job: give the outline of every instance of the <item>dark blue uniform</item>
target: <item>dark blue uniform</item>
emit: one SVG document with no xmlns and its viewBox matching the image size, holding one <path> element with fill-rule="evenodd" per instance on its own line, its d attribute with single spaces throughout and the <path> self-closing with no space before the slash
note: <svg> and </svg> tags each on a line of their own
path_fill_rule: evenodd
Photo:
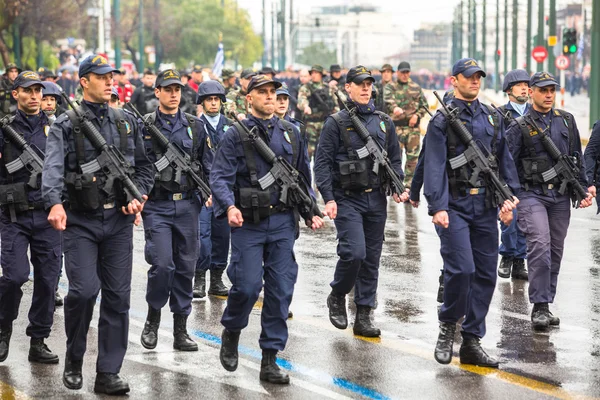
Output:
<svg viewBox="0 0 600 400">
<path fill-rule="evenodd" d="M 219 270 L 223 270 L 226 268 L 229 251 L 231 230 L 229 226 L 226 218 L 216 218 L 213 206 L 209 207 L 203 206 L 199 218 L 200 230 L 199 228 L 200 254 L 196 266 L 196 271 Z M 220 115 L 216 129 L 211 125 L 204 114 L 201 118 L 205 125 L 207 133 L 207 144 L 209 149 L 206 152 L 211 161 L 222 138 L 225 133 L 230 127 L 230 123 L 226 117 Z"/>
<path fill-rule="evenodd" d="M 242 227 L 231 228 L 231 258 L 227 273 L 232 284 L 227 303 L 221 322 L 229 332 L 239 332 L 247 326 L 250 313 L 264 284 L 264 302 L 261 319 L 262 331 L 259 343 L 262 350 L 283 350 L 287 342 L 288 332 L 286 321 L 298 270 L 293 250 L 296 234 L 296 219 L 294 210 L 282 206 L 279 200 L 279 190 L 272 190 L 269 202 L 272 207 L 269 216 L 257 223 L 245 217 Z M 238 131 L 234 126 L 228 130 L 220 141 L 211 170 L 211 187 L 213 195 L 214 211 L 217 218 L 225 218 L 229 207 L 235 205 L 240 208 L 240 203 L 235 201 L 240 190 L 252 187 L 248 165 Z M 294 129 L 293 137 L 287 132 L 277 116 L 265 121 L 252 116 L 242 122 L 250 129 L 254 127 L 264 132 L 270 147 L 277 156 L 282 156 L 293 165 L 293 148 L 291 140 L 295 140 L 298 151 L 296 167 L 310 182 L 310 170 L 306 145 L 298 130 Z M 259 180 L 272 168 L 262 157 L 256 155 L 256 173 Z"/>
<path fill-rule="evenodd" d="M 97 373 L 119 373 L 127 347 L 131 283 L 134 215 L 123 215 L 113 195 L 100 197 L 100 208 L 80 212 L 69 208 L 70 200 L 64 181 L 67 174 L 79 172 L 72 121 L 64 114 L 52 125 L 48 138 L 42 185 L 43 198 L 46 209 L 64 202 L 67 215 L 67 227 L 63 234 L 65 267 L 69 282 L 69 290 L 65 300 L 65 325 L 67 337 L 67 358 L 72 361 L 81 361 L 86 350 L 87 334 L 98 294 L 102 288 L 99 319 Z M 153 167 L 145 153 L 142 130 L 138 125 L 138 121 L 129 113 L 124 113 L 127 131 L 125 157 L 135 169 L 134 182 L 143 194 L 150 193 L 154 180 Z M 107 142 L 121 148 L 121 134 L 117 127 L 118 115 L 105 104 L 98 104 L 84 101 L 83 106 L 91 120 Z M 84 137 L 84 161 L 89 162 L 99 155 L 90 142 Z M 104 175 L 97 171 L 95 182 L 102 186 Z"/>
<path fill-rule="evenodd" d="M 485 320 L 495 287 L 498 250 L 498 231 L 496 225 L 498 211 L 496 207 L 486 207 L 485 188 L 460 188 L 457 199 L 452 196 L 447 169 L 448 155 L 448 136 L 445 116 L 439 111 L 430 121 L 425 139 L 424 168 L 424 194 L 428 203 L 429 214 L 433 215 L 439 211 L 447 211 L 449 218 L 449 228 L 435 227 L 441 242 L 441 254 L 444 261 L 444 302 L 439 313 L 440 322 L 455 324 L 461 317 L 466 316 L 462 326 L 462 335 L 466 338 L 482 338 L 485 334 Z M 449 104 L 460 109 L 459 117 L 473 137 L 476 142 L 484 145 L 489 151 L 494 135 L 494 124 L 491 112 L 477 101 L 469 103 L 454 98 Z M 499 173 L 516 195 L 519 186 L 515 167 L 505 139 L 503 121 L 498 117 L 498 133 L 496 145 L 496 155 L 499 165 Z M 456 155 L 460 155 L 466 148 L 457 137 Z"/>
<path fill-rule="evenodd" d="M 193 277 L 198 255 L 198 216 L 202 205 L 184 173 L 179 183 L 175 181 L 175 175 L 171 167 L 167 167 L 158 177 L 142 212 L 146 240 L 145 255 L 147 263 L 151 265 L 148 274 L 146 300 L 150 307 L 159 310 L 169 301 L 172 313 L 188 316 L 191 311 Z M 190 116 L 194 124 L 194 129 L 181 109 L 175 115 L 166 115 L 157 110 L 154 115 L 155 124 L 167 139 L 181 148 L 194 160 L 202 163 L 203 169 L 207 174 L 210 167 L 209 151 L 206 151 L 206 132 L 203 124 L 198 118 Z M 159 148 L 155 150 L 151 136 L 147 135 L 145 139 L 146 150 L 151 160 L 155 161 L 161 156 Z M 193 129 L 198 136 L 194 139 Z"/>
<path fill-rule="evenodd" d="M 30 268 L 27 251 L 29 246 L 34 272 L 33 298 L 29 314 L 29 325 L 26 330 L 26 335 L 35 338 L 48 338 L 53 323 L 54 295 L 60 269 L 61 255 L 61 233 L 54 230 L 48 222 L 48 213 L 44 208 L 40 189 L 32 189 L 28 187 L 28 210 L 17 213 L 15 222 L 11 222 L 8 207 L 4 206 L 0 214 L 1 250 L 2 275 L 0 279 L 0 327 L 10 326 L 17 317 L 20 303 L 23 294 L 21 287 L 28 279 Z M 45 152 L 47 135 L 51 124 L 44 112 L 29 116 L 21 111 L 17 111 L 10 126 L 23 136 L 26 142 Z M 29 181 L 30 174 L 25 167 L 9 176 L 5 164 L 17 158 L 22 152 L 9 142 L 0 129 L 0 185 L 4 185 Z M 41 178 L 38 178 L 38 188 L 41 183 Z"/>
<path fill-rule="evenodd" d="M 349 154 L 341 134 L 340 129 L 334 118 L 330 117 L 325 122 L 320 138 L 314 166 L 316 184 L 326 203 L 333 200 L 337 203 L 338 210 L 335 222 L 338 242 L 337 253 L 339 257 L 331 284 L 332 292 L 339 296 L 348 294 L 355 287 L 354 301 L 357 305 L 371 308 L 375 307 L 379 264 L 383 244 L 385 223 L 387 218 L 387 201 L 386 194 L 382 192 L 379 177 L 372 172 L 373 163 L 369 158 L 368 165 L 368 186 L 360 190 L 345 190 L 341 188 L 340 163 L 349 160 Z M 402 163 L 400 149 L 391 119 L 385 114 L 374 113 L 374 105 L 372 99 L 369 104 L 358 106 L 358 116 L 370 134 L 386 151 L 393 167 L 402 180 L 404 175 L 401 167 Z M 353 150 L 362 148 L 365 144 L 351 126 L 347 110 L 343 110 L 338 114 L 346 127 Z"/>
<path fill-rule="evenodd" d="M 597 121 L 594 125 L 588 144 L 587 144 L 584 156 L 585 162 L 585 169 L 587 178 L 590 185 L 600 186 L 599 175 L 599 162 L 598 158 L 600 157 L 600 123 Z M 600 213 L 600 204 L 597 199 L 597 213 Z"/>
<path fill-rule="evenodd" d="M 548 184 L 533 184 L 525 178 L 524 166 L 531 155 L 531 151 L 524 141 L 524 135 L 519 124 L 514 122 L 506 132 L 512 147 L 512 154 L 516 162 L 521 188 L 518 221 L 519 227 L 525 235 L 527 243 L 529 278 L 529 298 L 531 303 L 538 304 L 552 303 L 555 297 L 560 266 L 564 248 L 564 243 L 570 219 L 570 195 L 568 191 L 562 195 L 558 193 L 559 184 L 555 182 Z M 553 109 L 545 115 L 531 109 L 528 115 L 534 119 L 540 129 L 544 130 L 562 153 L 574 156 L 582 154 L 580 137 L 575 120 L 571 114 Z M 548 165 L 553 166 L 554 162 L 545 150 L 537 134 L 530 134 L 530 128 L 526 133 L 531 138 L 537 157 L 548 160 Z M 588 185 L 585 166 L 581 166 L 579 176 L 580 183 L 587 189 Z"/>
<path fill-rule="evenodd" d="M 510 225 L 507 226 L 500 221 L 501 233 L 501 243 L 499 249 L 499 255 L 517 259 L 526 259 L 527 251 L 526 243 L 524 234 L 518 227 L 517 219 L 519 210 L 515 209 L 513 215 L 513 220 Z M 515 119 L 520 116 L 519 112 L 513 108 L 512 104 L 509 101 L 505 106 L 505 110 L 510 112 L 513 119 Z M 531 108 L 530 104 L 526 102 L 525 114 L 527 114 Z M 508 128 L 508 123 L 505 127 Z M 508 142 L 510 148 L 510 141 L 509 143 Z"/>
</svg>

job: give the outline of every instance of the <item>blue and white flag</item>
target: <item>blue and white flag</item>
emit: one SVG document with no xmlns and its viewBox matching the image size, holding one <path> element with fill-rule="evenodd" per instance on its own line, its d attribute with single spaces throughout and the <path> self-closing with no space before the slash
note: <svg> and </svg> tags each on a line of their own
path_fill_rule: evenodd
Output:
<svg viewBox="0 0 600 400">
<path fill-rule="evenodd" d="M 217 77 L 221 77 L 222 70 L 224 65 L 224 53 L 223 44 L 221 41 L 218 46 L 218 49 L 216 54 L 214 63 L 212 69 L 213 74 Z"/>
</svg>

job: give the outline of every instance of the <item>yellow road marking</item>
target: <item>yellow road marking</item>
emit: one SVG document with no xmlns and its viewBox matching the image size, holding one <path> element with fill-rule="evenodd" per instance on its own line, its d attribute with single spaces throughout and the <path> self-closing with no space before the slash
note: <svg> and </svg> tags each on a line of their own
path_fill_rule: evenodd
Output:
<svg viewBox="0 0 600 400">
<path fill-rule="evenodd" d="M 25 400 L 29 399 L 29 397 L 12 386 L 4 382 L 0 381 L 0 399 L 5 400 Z"/>
</svg>

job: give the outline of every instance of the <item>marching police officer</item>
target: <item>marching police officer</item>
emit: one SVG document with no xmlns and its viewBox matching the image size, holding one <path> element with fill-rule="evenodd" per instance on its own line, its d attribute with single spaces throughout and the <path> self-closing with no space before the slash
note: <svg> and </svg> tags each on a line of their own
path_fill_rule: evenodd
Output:
<svg viewBox="0 0 600 400">
<path fill-rule="evenodd" d="M 498 367 L 498 361 L 486 354 L 478 341 L 485 335 L 485 319 L 495 287 L 498 250 L 498 230 L 496 224 L 498 211 L 493 188 L 485 186 L 485 176 L 474 186 L 469 183 L 472 171 L 466 164 L 455 171 L 450 169 L 448 160 L 462 154 L 466 148 L 452 128 L 447 127 L 447 115 L 438 111 L 430 121 L 425 138 L 424 155 L 424 194 L 427 200 L 429 213 L 441 242 L 441 253 L 444 263 L 444 300 L 439 313 L 440 331 L 434 354 L 438 363 L 447 364 L 451 362 L 456 324 L 463 316 L 462 331 L 463 342 L 460 349 L 460 363 L 491 367 Z M 454 98 L 448 103 L 450 107 L 458 107 L 458 117 L 473 137 L 478 146 L 483 146 L 494 154 L 499 168 L 499 174 L 515 194 L 519 188 L 516 170 L 505 140 L 503 121 L 493 109 L 477 100 L 481 78 L 487 75 L 472 58 L 458 60 L 453 66 L 451 81 L 454 88 Z M 507 200 L 502 206 L 501 219 L 507 222 L 512 218 L 513 203 Z"/>
<path fill-rule="evenodd" d="M 383 90 L 383 98 L 386 105 L 388 114 L 392 117 L 398 135 L 401 148 L 406 152 L 406 185 L 410 186 L 418 158 L 421 140 L 419 122 L 424 117 L 426 112 L 424 108 L 429 106 L 420 86 L 410 78 L 411 68 L 408 62 L 403 61 L 398 65 L 397 74 L 397 82 L 391 82 L 386 85 Z"/>
<path fill-rule="evenodd" d="M 158 107 L 158 101 L 155 95 L 154 86 L 156 80 L 156 76 L 152 70 L 146 69 L 143 74 L 142 79 L 143 85 L 135 89 L 131 98 L 131 102 L 138 110 L 143 115 L 152 112 Z"/>
<path fill-rule="evenodd" d="M 49 81 L 44 81 L 44 87 L 42 90 L 42 94 L 41 109 L 46 115 L 51 123 L 55 121 L 57 117 L 61 115 L 64 111 L 61 106 L 62 104 L 61 88 L 56 84 Z"/>
<path fill-rule="evenodd" d="M 29 314 L 30 323 L 25 334 L 31 338 L 28 361 L 49 364 L 55 364 L 59 362 L 58 356 L 51 352 L 43 340 L 50 335 L 53 322 L 54 304 L 54 295 L 60 269 L 61 243 L 61 233 L 54 230 L 47 220 L 48 212 L 44 210 L 40 187 L 41 177 L 37 177 L 33 188 L 29 183 L 31 174 L 26 167 L 9 174 L 6 165 L 14 161 L 21 155 L 21 151 L 5 132 L 0 129 L 0 203 L 1 207 L 0 220 L 2 276 L 0 278 L 0 362 L 5 361 L 8 355 L 13 321 L 17 318 L 20 302 L 23 295 L 21 288 L 28 280 L 30 269 L 28 258 L 28 246 L 34 270 L 34 282 L 33 297 Z M 30 71 L 24 71 L 19 74 L 13 83 L 12 95 L 16 99 L 18 109 L 14 116 L 9 117 L 8 125 L 21 135 L 30 146 L 35 146 L 43 152 L 46 147 L 46 138 L 51 125 L 49 119 L 40 109 L 43 85 L 37 73 Z"/>
<path fill-rule="evenodd" d="M 570 220 L 570 203 L 574 188 L 570 183 L 564 193 L 559 193 L 562 183 L 560 175 L 548 181 L 541 175 L 554 167 L 556 163 L 542 143 L 542 135 L 550 139 L 560 151 L 575 160 L 576 165 L 580 164 L 582 151 L 579 132 L 573 115 L 565 111 L 553 108 L 557 89 L 559 85 L 554 76 L 546 72 L 537 72 L 529 80 L 529 93 L 532 100 L 532 109 L 523 117 L 518 117 L 507 132 L 512 148 L 512 154 L 517 166 L 521 188 L 518 223 L 527 240 L 527 253 L 529 273 L 529 299 L 533 306 L 531 319 L 534 330 L 544 330 L 551 326 L 558 326 L 561 320 L 549 311 L 549 303 L 553 303 L 556 293 L 559 274 L 565 239 Z M 579 208 L 591 206 L 595 189 L 593 185 L 586 190 L 586 197 L 581 200 Z M 584 164 L 579 166 L 578 182 L 585 188 L 589 187 Z M 541 131 L 535 129 L 535 124 Z"/>
<path fill-rule="evenodd" d="M 201 205 L 187 176 L 183 173 L 177 182 L 177 175 L 170 165 L 157 174 L 154 186 L 142 213 L 146 242 L 145 250 L 146 262 L 152 266 L 148 271 L 148 278 L 146 298 L 148 305 L 148 315 L 141 337 L 141 344 L 148 349 L 154 349 L 157 344 L 162 309 L 168 301 L 173 317 L 174 348 L 183 351 L 198 351 L 198 346 L 187 334 L 187 319 L 191 311 L 193 295 L 192 291 L 194 271 L 198 254 L 198 221 Z M 204 171 L 209 171 L 209 161 L 205 153 L 206 133 L 202 122 L 196 117 L 182 112 L 179 108 L 183 84 L 177 70 L 167 69 L 158 74 L 155 86 L 155 94 L 159 101 L 159 108 L 145 118 L 153 123 L 170 142 L 175 144 L 189 155 L 192 163 L 202 163 Z M 160 148 L 157 140 L 148 134 L 145 138 L 146 151 L 151 160 L 159 160 L 163 155 L 164 149 Z"/>
<path fill-rule="evenodd" d="M 299 90 L 298 99 L 298 107 L 303 113 L 308 139 L 308 150 L 309 158 L 312 158 L 315 150 L 326 118 L 339 110 L 335 103 L 333 96 L 334 89 L 323 83 L 324 68 L 319 65 L 313 65 L 309 71 L 311 81 L 301 86 Z"/>
<path fill-rule="evenodd" d="M 282 119 L 291 123 L 295 125 L 302 133 L 304 130 L 304 124 L 300 121 L 294 118 L 289 115 L 290 107 L 290 93 L 287 86 L 284 82 L 281 87 L 276 90 L 276 100 L 275 115 Z"/>
<path fill-rule="evenodd" d="M 373 173 L 373 161 L 369 158 L 359 159 L 355 150 L 362 148 L 365 144 L 355 131 L 346 109 L 326 119 L 320 138 L 314 166 L 315 181 L 325 203 L 325 214 L 334 220 L 337 231 L 339 257 L 331 286 L 332 290 L 327 299 L 330 320 L 337 329 L 347 328 L 346 295 L 355 288 L 354 302 L 358 306 L 353 334 L 370 337 L 378 337 L 381 331 L 374 327 L 371 320 L 371 312 L 375 304 L 379 264 L 382 248 L 385 223 L 387 218 L 387 200 L 380 177 Z M 400 150 L 391 119 L 386 114 L 376 111 L 371 96 L 374 79 L 368 69 L 359 65 L 349 70 L 345 87 L 350 99 L 350 107 L 356 107 L 359 117 L 369 133 L 385 150 L 394 169 L 402 179 L 403 175 Z M 397 203 L 408 200 L 408 193 L 403 193 L 400 197 L 394 193 L 394 199 Z"/>
<path fill-rule="evenodd" d="M 98 357 L 96 367 L 97 372 L 94 392 L 110 394 L 123 394 L 129 392 L 129 385 L 118 375 L 127 349 L 132 266 L 133 224 L 136 213 L 141 212 L 143 205 L 136 198 L 128 203 L 119 182 L 107 187 L 107 177 L 103 169 L 96 172 L 83 174 L 80 166 L 98 158 L 99 151 L 84 134 L 84 122 L 89 122 L 98 130 L 107 143 L 116 146 L 134 169 L 133 181 L 145 199 L 154 182 L 153 166 L 146 156 L 141 125 L 130 113 L 108 107 L 115 70 L 101 55 L 91 55 L 81 62 L 79 68 L 80 84 L 83 89 L 83 100 L 79 109 L 88 121 L 81 121 L 72 110 L 60 116 L 52 126 L 48 135 L 42 183 L 43 198 L 46 209 L 50 209 L 48 220 L 56 230 L 63 231 L 65 268 L 69 281 L 69 288 L 64 307 L 67 347 L 63 382 L 68 389 L 82 388 L 82 366 L 87 340 L 87 334 L 98 294 L 102 288 L 98 333 Z"/>
<path fill-rule="evenodd" d="M 7 115 L 13 115 L 17 109 L 17 103 L 15 99 L 12 95 L 13 85 L 15 79 L 22 70 L 13 63 L 9 63 L 6 67 L 5 71 L 0 82 L 0 118 L 1 118 Z"/>
<path fill-rule="evenodd" d="M 234 371 L 238 364 L 238 343 L 241 330 L 247 326 L 250 313 L 264 284 L 264 302 L 261 319 L 262 331 L 259 343 L 263 352 L 260 375 L 261 380 L 281 384 L 289 384 L 289 376 L 280 370 L 276 362 L 277 352 L 284 349 L 288 336 L 286 321 L 298 270 L 293 251 L 298 221 L 295 210 L 279 201 L 280 187 L 261 190 L 257 181 L 271 170 L 271 165 L 259 155 L 249 139 L 249 135 L 237 123 L 225 133 L 218 147 L 213 164 L 210 179 L 216 217 L 226 216 L 231 227 L 231 239 L 232 251 L 228 273 L 232 285 L 221 322 L 224 326 L 220 356 L 221 363 L 226 370 Z M 261 137 L 276 155 L 284 158 L 310 181 L 309 162 L 303 138 L 296 127 L 274 116 L 276 90 L 282 84 L 257 74 L 249 83 L 247 97 L 251 110 L 251 117 L 241 122 Z M 316 229 L 323 225 L 320 217 L 305 214 L 301 216 Z"/>
<path fill-rule="evenodd" d="M 237 90 L 231 90 L 226 97 L 227 101 L 227 108 L 228 114 L 234 111 L 239 119 L 245 119 L 249 111 L 246 97 L 248 92 L 247 88 L 251 78 L 257 74 L 253 69 L 244 69 L 241 73 L 240 77 L 240 81 L 241 87 Z"/>
<path fill-rule="evenodd" d="M 227 296 L 228 290 L 221 279 L 227 265 L 230 242 L 230 228 L 225 218 L 216 218 L 213 206 L 203 206 L 199 216 L 199 232 L 200 250 L 195 269 L 194 298 L 204 298 L 206 294 L 206 271 L 210 269 L 210 283 L 208 295 Z M 224 87 L 218 81 L 207 81 L 200 84 L 197 101 L 203 108 L 204 112 L 200 119 L 204 124 L 207 134 L 205 151 L 212 161 L 217 148 L 226 131 L 230 128 L 232 121 L 220 113 L 221 107 L 226 100 Z"/>
<path fill-rule="evenodd" d="M 513 222 L 507 226 L 500 222 L 501 232 L 501 243 L 499 249 L 499 253 L 502 257 L 498 271 L 498 276 L 504 278 L 512 277 L 516 279 L 528 280 L 528 278 L 525 262 L 527 250 L 525 236 L 518 227 L 517 220 L 517 210 L 514 210 Z M 513 120 L 528 113 L 531 107 L 529 103 L 529 84 L 530 76 L 525 70 L 517 69 L 507 73 L 504 79 L 503 86 L 503 91 L 508 95 L 509 99 L 508 103 L 498 108 L 504 119 L 505 127 L 508 127 Z"/>
</svg>

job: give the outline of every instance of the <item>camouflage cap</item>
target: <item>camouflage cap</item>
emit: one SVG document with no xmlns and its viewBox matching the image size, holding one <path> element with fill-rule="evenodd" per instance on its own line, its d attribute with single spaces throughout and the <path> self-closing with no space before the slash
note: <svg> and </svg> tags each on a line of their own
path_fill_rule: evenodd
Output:
<svg viewBox="0 0 600 400">
<path fill-rule="evenodd" d="M 320 72 L 318 73 L 324 74 L 324 68 L 320 65 L 317 64 L 313 65 L 309 71 L 309 73 L 316 72 Z"/>
<path fill-rule="evenodd" d="M 380 68 L 381 73 L 382 72 L 388 70 L 392 72 L 394 72 L 394 70 L 391 64 L 387 63 Z"/>
<path fill-rule="evenodd" d="M 258 74 L 257 73 L 254 69 L 249 68 L 242 70 L 240 77 L 243 79 L 250 79 L 254 76 Z"/>
<path fill-rule="evenodd" d="M 20 73 L 23 71 L 14 63 L 8 63 L 6 66 L 5 70 L 5 74 L 12 69 L 17 69 L 18 73 Z"/>
<path fill-rule="evenodd" d="M 222 70 L 221 77 L 224 79 L 228 79 L 234 76 L 234 71 L 226 68 Z"/>
<path fill-rule="evenodd" d="M 255 75 L 257 76 L 253 76 L 248 85 L 247 92 L 249 93 L 253 90 L 259 87 L 269 84 L 273 84 L 276 90 L 282 86 L 282 82 L 275 81 L 269 78 L 265 75 Z"/>
</svg>

